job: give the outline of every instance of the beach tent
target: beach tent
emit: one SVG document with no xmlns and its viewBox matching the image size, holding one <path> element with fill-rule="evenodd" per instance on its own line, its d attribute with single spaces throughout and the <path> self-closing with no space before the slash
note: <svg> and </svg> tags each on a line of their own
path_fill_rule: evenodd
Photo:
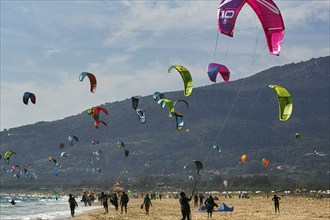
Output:
<svg viewBox="0 0 330 220">
<path fill-rule="evenodd" d="M 229 211 L 229 212 L 233 211 L 234 207 L 235 206 L 229 207 L 224 203 L 222 203 L 221 207 L 216 211 L 225 212 Z"/>
</svg>

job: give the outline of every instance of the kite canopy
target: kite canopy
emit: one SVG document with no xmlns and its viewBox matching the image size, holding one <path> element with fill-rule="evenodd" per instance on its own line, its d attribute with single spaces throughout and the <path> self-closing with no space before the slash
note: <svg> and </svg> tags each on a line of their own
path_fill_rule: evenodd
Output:
<svg viewBox="0 0 330 220">
<path fill-rule="evenodd" d="M 158 101 L 161 99 L 165 99 L 165 95 L 161 93 L 157 92 L 156 91 L 153 95 L 153 100 L 156 101 L 161 105 L 161 108 L 165 108 L 166 104 L 165 102 L 158 102 Z"/>
<path fill-rule="evenodd" d="M 230 76 L 230 72 L 226 66 L 216 63 L 210 63 L 209 65 L 208 63 L 207 71 L 209 79 L 213 82 L 216 82 L 216 80 L 218 73 L 220 74 L 225 82 L 229 81 Z"/>
<path fill-rule="evenodd" d="M 218 145 L 214 145 L 212 148 L 218 152 L 221 153 L 221 150 L 219 146 Z"/>
<path fill-rule="evenodd" d="M 263 158 L 262 161 L 262 165 L 265 165 L 263 166 L 268 167 L 269 166 L 269 162 L 271 162 L 265 158 Z"/>
<path fill-rule="evenodd" d="M 160 99 L 158 100 L 158 104 L 166 103 L 165 104 L 167 105 L 169 112 L 169 117 L 172 117 L 175 111 L 174 109 L 174 105 L 171 100 L 164 98 L 166 99 Z"/>
<path fill-rule="evenodd" d="M 135 97 L 131 97 L 132 102 L 132 106 L 135 111 L 137 109 L 140 96 L 133 96 Z"/>
<path fill-rule="evenodd" d="M 141 123 L 142 124 L 146 123 L 146 115 L 145 110 L 141 109 L 136 109 L 136 112 L 138 116 L 139 120 Z"/>
<path fill-rule="evenodd" d="M 187 110 L 189 110 L 189 106 L 188 102 L 182 99 L 178 99 L 180 100 L 176 100 L 173 104 L 174 108 L 175 106 L 178 102 L 182 102 L 186 104 L 187 108 Z"/>
<path fill-rule="evenodd" d="M 189 71 L 185 67 L 178 65 L 173 65 L 175 66 L 171 66 L 168 70 L 168 74 L 169 73 L 174 69 L 176 69 L 180 74 L 182 78 L 184 85 L 184 94 L 185 96 L 189 96 L 192 92 L 193 87 L 193 83 L 191 75 Z"/>
<path fill-rule="evenodd" d="M 93 113 L 92 113 L 94 120 L 99 120 L 99 114 L 101 111 L 106 114 L 108 114 L 108 113 L 107 109 L 106 109 L 102 107 L 96 107 L 93 109 Z"/>
<path fill-rule="evenodd" d="M 230 207 L 228 206 L 224 203 L 222 203 L 221 207 L 216 211 L 225 212 L 232 212 L 234 210 L 234 206 Z"/>
<path fill-rule="evenodd" d="M 99 144 L 99 141 L 94 139 L 90 142 L 94 145 Z"/>
<path fill-rule="evenodd" d="M 65 152 L 62 152 L 60 156 L 61 158 L 65 158 L 63 157 L 68 158 L 69 156 L 69 154 Z"/>
<path fill-rule="evenodd" d="M 203 168 L 203 165 L 201 161 L 197 160 L 194 160 L 195 166 L 196 164 L 197 171 L 197 175 L 199 175 L 200 170 L 204 169 Z"/>
<path fill-rule="evenodd" d="M 160 99 L 166 98 L 165 97 L 165 95 L 159 92 L 154 92 L 153 95 L 153 100 L 158 101 Z"/>
<path fill-rule="evenodd" d="M 245 164 L 246 162 L 247 156 L 248 155 L 244 154 L 241 156 L 241 160 L 242 164 Z"/>
<path fill-rule="evenodd" d="M 14 154 L 16 154 L 14 151 L 10 150 L 8 150 L 4 155 L 4 159 L 7 164 L 9 164 L 9 161 L 10 157 Z"/>
<path fill-rule="evenodd" d="M 266 39 L 270 53 L 274 55 L 279 55 L 281 48 L 282 43 L 284 36 L 284 24 L 281 13 L 275 3 L 271 0 L 221 0 L 218 9 L 218 15 L 217 13 L 218 21 L 218 26 L 221 33 L 232 37 L 236 19 L 241 9 L 247 2 L 257 15 L 263 27 Z"/>
<path fill-rule="evenodd" d="M 29 92 L 25 92 L 23 95 L 23 103 L 27 105 L 28 105 L 28 104 L 29 98 L 30 100 L 34 105 L 36 102 L 36 98 L 35 94 Z"/>
<path fill-rule="evenodd" d="M 278 99 L 279 113 L 279 119 L 282 121 L 287 121 L 290 117 L 291 116 L 293 107 L 292 98 L 289 92 L 284 88 L 280 86 L 276 85 L 269 85 L 269 87 L 274 89 L 276 93 Z"/>
<path fill-rule="evenodd" d="M 117 144 L 118 149 L 126 148 L 125 147 L 125 145 L 123 141 L 118 141 Z"/>
<path fill-rule="evenodd" d="M 107 123 L 101 120 L 95 120 L 94 123 L 95 128 L 99 129 L 98 128 L 100 122 L 101 123 L 105 126 L 107 126 Z"/>
<path fill-rule="evenodd" d="M 71 146 L 73 146 L 73 141 L 74 139 L 77 143 L 78 141 L 78 137 L 73 135 L 69 135 L 71 136 L 68 136 L 68 141 Z"/>
<path fill-rule="evenodd" d="M 182 114 L 178 112 L 174 112 L 174 114 L 176 118 L 176 122 L 177 130 L 181 131 L 183 127 L 184 123 L 183 116 Z"/>
<path fill-rule="evenodd" d="M 97 83 L 96 78 L 92 73 L 86 72 L 82 72 L 79 76 L 79 80 L 81 81 L 85 80 L 84 79 L 86 75 L 89 79 L 90 83 L 90 89 L 92 93 L 94 93 L 96 89 Z"/>
<path fill-rule="evenodd" d="M 125 149 L 124 152 L 124 153 L 127 158 L 129 154 L 129 150 Z"/>
<path fill-rule="evenodd" d="M 58 176 L 59 172 L 58 168 L 54 168 L 53 172 L 55 176 Z"/>
</svg>

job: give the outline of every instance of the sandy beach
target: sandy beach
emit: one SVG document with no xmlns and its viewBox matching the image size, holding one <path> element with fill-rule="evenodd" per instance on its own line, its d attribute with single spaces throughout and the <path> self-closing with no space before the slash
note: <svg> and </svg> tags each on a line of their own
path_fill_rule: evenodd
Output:
<svg viewBox="0 0 330 220">
<path fill-rule="evenodd" d="M 330 198 L 308 200 L 304 197 L 292 196 L 286 196 L 281 199 L 280 204 L 280 214 L 275 214 L 274 209 L 274 205 L 270 196 L 268 199 L 261 196 L 255 196 L 250 199 L 239 199 L 237 195 L 236 197 L 231 199 L 220 196 L 220 201 L 216 201 L 219 207 L 223 201 L 227 206 L 234 206 L 234 212 L 214 212 L 212 219 L 267 219 L 290 220 L 301 220 L 306 219 L 310 220 L 317 219 L 330 219 Z M 104 214 L 104 210 L 103 208 L 84 213 L 73 218 L 75 219 L 84 220 L 129 220 L 180 220 L 181 218 L 180 205 L 178 199 L 172 199 L 152 200 L 153 204 L 150 210 L 150 214 L 146 215 L 140 207 L 143 201 L 142 199 L 130 199 L 128 206 L 128 214 L 120 214 L 120 210 L 116 211 L 113 206 L 110 206 L 108 214 Z M 195 212 L 197 208 L 193 208 L 193 202 L 191 202 L 192 218 L 196 220 L 203 219 L 207 219 L 207 213 Z"/>
</svg>

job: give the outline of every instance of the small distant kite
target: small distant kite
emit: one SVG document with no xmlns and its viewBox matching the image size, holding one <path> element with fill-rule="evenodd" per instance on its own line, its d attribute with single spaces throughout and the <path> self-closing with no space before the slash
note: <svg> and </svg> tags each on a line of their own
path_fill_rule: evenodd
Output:
<svg viewBox="0 0 330 220">
<path fill-rule="evenodd" d="M 27 105 L 28 105 L 28 101 L 30 100 L 34 105 L 36 102 L 36 98 L 35 94 L 34 94 L 30 92 L 25 92 L 23 96 L 23 103 Z"/>
<path fill-rule="evenodd" d="M 174 112 L 174 113 L 176 120 L 176 124 L 177 130 L 181 131 L 183 127 L 184 123 L 183 116 L 182 114 L 178 112 Z"/>
<path fill-rule="evenodd" d="M 141 109 L 136 109 L 136 112 L 138 116 L 139 120 L 141 123 L 142 124 L 146 123 L 146 114 L 145 110 Z"/>
<path fill-rule="evenodd" d="M 71 146 L 73 146 L 73 141 L 74 139 L 77 143 L 78 141 L 78 137 L 73 135 L 69 135 L 71 136 L 68 136 L 68 141 Z"/>
<path fill-rule="evenodd" d="M 127 158 L 129 154 L 129 150 L 125 149 L 124 152 L 124 153 Z"/>
<path fill-rule="evenodd" d="M 9 164 L 9 160 L 12 155 L 17 153 L 13 152 L 15 151 L 9 150 L 5 152 L 7 153 L 4 154 L 4 159 L 7 164 Z"/>
<path fill-rule="evenodd" d="M 269 164 L 270 161 L 265 158 L 263 158 L 262 161 L 262 165 L 263 165 L 268 168 Z"/>
<path fill-rule="evenodd" d="M 203 169 L 203 165 L 201 161 L 197 160 L 194 160 L 195 166 L 196 164 L 197 171 L 197 175 L 199 175 L 201 169 L 202 170 Z"/>
<path fill-rule="evenodd" d="M 221 150 L 219 146 L 218 145 L 214 145 L 212 148 L 218 152 L 221 153 Z"/>
<path fill-rule="evenodd" d="M 246 154 L 244 154 L 241 156 L 241 160 L 242 164 L 245 164 L 246 162 L 247 157 L 248 158 Z"/>
<path fill-rule="evenodd" d="M 135 96 L 131 97 L 132 102 L 132 106 L 134 110 L 136 110 L 138 106 L 139 102 L 139 100 L 141 96 Z"/>
<path fill-rule="evenodd" d="M 65 144 L 64 143 L 60 143 L 60 147 L 62 150 L 65 146 Z"/>
<path fill-rule="evenodd" d="M 90 84 L 90 89 L 92 93 L 94 93 L 96 89 L 97 83 L 96 78 L 92 73 L 86 72 L 82 72 L 79 76 L 79 80 L 82 81 L 83 81 L 86 76 L 89 78 Z"/>
</svg>

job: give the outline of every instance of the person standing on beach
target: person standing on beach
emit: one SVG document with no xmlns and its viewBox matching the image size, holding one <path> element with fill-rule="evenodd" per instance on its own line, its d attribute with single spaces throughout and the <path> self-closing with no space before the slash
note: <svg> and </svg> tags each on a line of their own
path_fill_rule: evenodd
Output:
<svg viewBox="0 0 330 220">
<path fill-rule="evenodd" d="M 181 191 L 179 200 L 181 205 L 182 220 L 191 220 L 191 212 L 190 208 L 189 201 L 191 201 L 192 197 L 191 195 L 190 198 L 187 197 L 183 191 L 182 193 Z"/>
<path fill-rule="evenodd" d="M 273 196 L 272 201 L 274 201 L 275 210 L 275 214 L 277 211 L 280 212 L 279 207 L 279 200 L 281 200 L 281 198 L 276 196 L 275 194 L 274 197 Z"/>
<path fill-rule="evenodd" d="M 207 207 L 208 218 L 212 218 L 213 209 L 216 205 L 217 208 L 218 206 L 215 202 L 213 197 L 212 196 L 208 196 L 210 197 L 206 199 L 205 204 Z"/>
<path fill-rule="evenodd" d="M 127 214 L 127 205 L 129 201 L 128 195 L 124 192 L 126 191 L 123 191 L 121 196 L 120 199 L 121 210 L 121 214 L 123 214 L 123 210 L 125 210 L 125 214 Z"/>
<path fill-rule="evenodd" d="M 106 194 L 103 193 L 105 192 L 101 192 L 100 199 L 102 203 L 105 210 L 105 213 L 104 214 L 108 213 L 108 195 Z"/>
<path fill-rule="evenodd" d="M 198 207 L 198 193 L 196 190 L 194 193 L 194 207 Z"/>
<path fill-rule="evenodd" d="M 74 217 L 75 209 L 77 206 L 78 208 L 78 205 L 75 199 L 72 195 L 73 194 L 69 194 L 69 200 L 68 200 L 70 207 L 71 212 L 71 216 Z"/>
<path fill-rule="evenodd" d="M 149 194 L 146 194 L 145 198 L 144 196 L 144 201 L 142 205 L 141 206 L 142 209 L 144 204 L 144 208 L 147 215 L 149 215 L 149 210 L 150 206 L 152 206 L 151 200 L 149 196 Z"/>
<path fill-rule="evenodd" d="M 204 196 L 201 192 L 199 195 L 199 206 L 202 207 L 203 205 Z"/>
<path fill-rule="evenodd" d="M 87 194 L 85 191 L 82 196 L 82 200 L 81 200 L 84 204 L 84 206 L 87 206 Z"/>
</svg>

